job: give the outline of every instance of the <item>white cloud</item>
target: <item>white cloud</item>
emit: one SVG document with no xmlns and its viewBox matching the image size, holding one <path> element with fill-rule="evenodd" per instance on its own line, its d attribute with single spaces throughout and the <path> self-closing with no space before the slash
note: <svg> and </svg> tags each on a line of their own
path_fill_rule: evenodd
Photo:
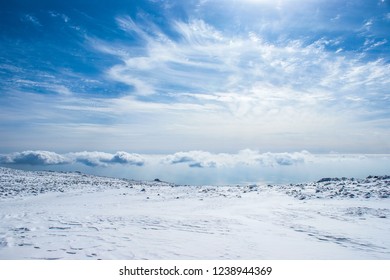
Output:
<svg viewBox="0 0 390 280">
<path fill-rule="evenodd" d="M 141 166 L 144 165 L 145 161 L 143 157 L 141 155 L 137 154 L 130 154 L 126 152 L 121 151 L 119 152 L 118 152 L 111 158 L 109 162 L 112 163 L 126 164 L 133 165 Z"/>
<path fill-rule="evenodd" d="M 216 167 L 224 163 L 220 159 L 221 155 L 214 155 L 210 153 L 202 151 L 192 151 L 188 152 L 180 152 L 167 156 L 160 161 L 165 164 L 175 164 L 186 163 L 190 167 L 200 167 L 198 168 L 207 167 Z"/>
<path fill-rule="evenodd" d="M 97 51 L 115 56 L 120 62 L 105 69 L 106 80 L 97 81 L 99 87 L 105 87 L 104 82 L 114 86 L 118 82 L 133 86 L 135 90 L 126 92 L 120 89 L 119 96 L 85 95 L 76 91 L 71 82 L 55 82 L 56 78 L 44 79 L 40 82 L 24 79 L 14 80 L 22 88 L 41 88 L 58 94 L 41 97 L 21 90 L 9 97 L 9 106 L 5 104 L 0 112 L 2 121 L 23 119 L 31 125 L 20 128 L 16 127 L 5 133 L 3 146 L 10 150 L 20 149 L 12 139 L 20 139 L 37 149 L 66 150 L 84 150 L 86 143 L 93 143 L 92 150 L 125 150 L 130 146 L 136 151 L 168 152 L 193 150 L 222 151 L 234 151 L 246 148 L 275 151 L 308 149 L 315 152 L 334 150 L 342 152 L 385 152 L 389 150 L 388 109 L 390 81 L 390 67 L 385 60 L 368 61 L 365 57 L 344 50 L 340 52 L 327 51 L 327 46 L 338 47 L 337 41 L 323 38 L 309 44 L 301 40 L 290 41 L 282 38 L 271 43 L 262 32 L 249 30 L 240 35 L 221 30 L 199 19 L 171 22 L 170 36 L 154 24 L 144 19 L 143 27 L 128 16 L 116 17 L 118 27 L 139 40 L 136 45 L 87 38 Z M 103 161 L 83 158 L 87 164 L 109 164 Z M 213 166 L 213 162 L 201 161 L 206 166 Z M 59 143 L 58 138 L 67 139 Z M 377 40 L 370 45 L 382 42 Z M 47 141 L 42 141 L 42 134 Z"/>
<path fill-rule="evenodd" d="M 48 12 L 51 17 L 55 18 L 59 17 L 60 18 L 66 23 L 67 23 L 71 20 L 70 19 L 66 14 L 58 13 L 54 11 L 50 11 Z"/>
<path fill-rule="evenodd" d="M 39 27 L 43 26 L 42 25 L 38 19 L 34 16 L 29 14 L 24 15 L 21 19 L 22 21 L 31 23 L 36 26 Z"/>
<path fill-rule="evenodd" d="M 302 164 L 312 160 L 313 156 L 309 152 L 305 151 L 292 153 L 261 153 L 258 151 L 247 149 L 234 154 L 221 153 L 215 154 L 203 151 L 198 151 L 180 152 L 164 157 L 161 162 L 164 164 L 186 164 L 190 167 L 206 167 L 210 168 L 219 167 L 233 167 L 237 165 L 258 166 L 284 166 Z"/>
<path fill-rule="evenodd" d="M 168 155 L 156 155 L 152 156 L 129 153 L 122 151 L 117 152 L 114 154 L 96 151 L 92 152 L 85 151 L 69 153 L 61 155 L 50 151 L 27 151 L 3 155 L 0 156 L 0 163 L 5 164 L 53 165 L 80 163 L 91 167 L 106 166 L 114 164 L 142 166 L 147 162 L 166 165 L 185 164 L 190 167 L 209 168 L 232 167 L 238 165 L 247 165 L 254 166 L 258 165 L 265 166 L 291 165 L 302 164 L 311 160 L 313 157 L 310 153 L 305 151 L 292 153 L 261 153 L 258 151 L 247 149 L 234 154 L 222 153 L 212 153 L 204 151 L 197 151 L 179 152 Z"/>
<path fill-rule="evenodd" d="M 24 151 L 22 152 L 18 152 L 7 155 L 0 155 L 0 163 L 7 164 L 17 164 L 38 165 L 52 165 L 67 164 L 71 161 L 64 156 L 53 152 L 47 151 Z"/>
<path fill-rule="evenodd" d="M 385 39 L 377 41 L 375 39 L 371 39 L 367 38 L 366 39 L 364 43 L 364 50 L 367 51 L 371 50 L 377 47 L 387 44 L 389 42 Z"/>
<path fill-rule="evenodd" d="M 306 110 L 310 113 L 326 109 L 331 113 L 336 113 L 341 107 L 345 112 L 350 106 L 344 98 L 348 94 L 367 96 L 374 92 L 383 92 L 390 84 L 388 77 L 390 73 L 389 66 L 382 60 L 366 62 L 357 57 L 348 57 L 339 53 L 325 51 L 324 46 L 338 42 L 321 39 L 309 45 L 300 40 L 281 42 L 274 44 L 262 40 L 260 35 L 250 31 L 248 36 L 234 36 L 224 34 L 201 20 L 193 20 L 189 22 L 175 22 L 171 25 L 178 34 L 178 39 L 173 40 L 154 26 L 145 31 L 129 17 L 118 17 L 117 21 L 121 28 L 136 35 L 146 44 L 143 53 L 134 53 L 131 47 L 121 46 L 112 47 L 107 43 L 100 42 L 94 46 L 100 50 L 117 56 L 124 62 L 107 69 L 108 78 L 133 86 L 137 95 L 169 96 L 178 104 L 189 100 L 182 97 L 192 96 L 190 102 L 203 105 L 208 104 L 218 105 L 221 110 L 228 109 L 233 116 L 252 115 L 256 112 L 267 112 L 292 106 L 300 110 Z M 375 47 L 385 42 L 374 42 L 370 47 Z M 333 106 L 322 106 L 327 102 L 331 102 Z"/>
<path fill-rule="evenodd" d="M 380 175 L 387 174 L 390 158 L 390 154 L 339 154 L 335 153 L 325 154 L 312 154 L 306 151 L 282 153 L 263 153 L 256 150 L 247 149 L 232 153 L 213 153 L 205 151 L 191 151 L 168 154 L 133 154 L 125 152 L 110 153 L 100 152 L 82 152 L 59 154 L 47 151 L 29 151 L 0 155 L 0 165 L 7 166 L 13 165 L 22 168 L 43 170 L 49 165 L 57 165 L 49 169 L 68 171 L 79 170 L 88 173 L 140 180 L 150 180 L 157 178 L 174 183 L 185 184 L 236 184 L 264 182 L 282 183 L 303 182 L 313 181 L 325 177 L 350 177 L 363 178 L 369 175 Z M 28 168 L 24 165 L 33 165 Z"/>
<path fill-rule="evenodd" d="M 107 153 L 103 152 L 93 151 L 95 152 L 91 152 L 83 151 L 85 152 L 80 152 L 70 153 L 69 156 L 71 158 L 76 162 L 84 164 L 88 166 L 94 167 L 95 166 L 106 166 L 108 161 L 109 162 L 112 158 L 112 154 Z"/>
<path fill-rule="evenodd" d="M 91 167 L 100 166 L 107 166 L 111 164 L 115 164 L 132 165 L 140 166 L 144 165 L 145 161 L 141 155 L 135 154 L 131 154 L 122 151 L 115 154 L 108 153 L 95 151 L 96 152 L 89 152 L 86 151 L 82 152 L 71 153 L 67 155 L 76 162 L 84 164 Z"/>
<path fill-rule="evenodd" d="M 39 165 L 54 165 L 80 163 L 91 167 L 100 166 L 107 166 L 111 164 L 132 165 L 141 166 L 145 164 L 145 160 L 140 154 L 132 154 L 121 151 L 114 154 L 96 151 L 94 152 L 86 152 L 88 151 L 71 153 L 61 155 L 50 151 L 36 151 L 25 151 L 2 155 L 0 155 L 0 164 L 16 164 Z"/>
</svg>

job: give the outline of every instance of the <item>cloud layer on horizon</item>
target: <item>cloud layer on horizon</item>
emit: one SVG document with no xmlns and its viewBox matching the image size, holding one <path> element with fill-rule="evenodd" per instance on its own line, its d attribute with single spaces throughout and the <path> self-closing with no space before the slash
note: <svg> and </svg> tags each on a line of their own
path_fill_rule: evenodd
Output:
<svg viewBox="0 0 390 280">
<path fill-rule="evenodd" d="M 0 154 L 0 164 L 11 165 L 27 165 L 38 166 L 63 165 L 79 163 L 91 167 L 106 167 L 114 165 L 133 166 L 141 167 L 145 165 L 153 166 L 158 165 L 184 165 L 191 168 L 219 168 L 239 166 L 262 166 L 266 167 L 281 166 L 293 166 L 305 164 L 317 161 L 321 158 L 332 158 L 337 161 L 350 159 L 357 160 L 361 160 L 374 155 L 352 154 L 313 154 L 307 151 L 296 152 L 272 153 L 270 152 L 264 153 L 254 150 L 247 149 L 234 153 L 212 153 L 204 151 L 195 151 L 179 152 L 171 154 L 159 154 L 159 155 L 128 153 L 123 151 L 119 151 L 115 153 L 109 153 L 96 151 L 88 152 L 88 151 L 59 154 L 51 151 L 25 151 L 6 154 Z M 390 155 L 378 155 L 376 157 L 387 157 Z"/>
<path fill-rule="evenodd" d="M 102 152 L 81 152 L 69 153 L 61 155 L 50 151 L 24 151 L 4 155 L 0 155 L 0 164 L 14 164 L 18 165 L 21 164 L 42 166 L 47 165 L 59 165 L 76 163 L 80 163 L 90 167 L 103 166 L 107 166 L 112 164 L 133 165 L 140 166 L 144 165 L 145 161 L 140 155 L 127 153 L 122 151 L 117 152 L 113 154 Z"/>
<path fill-rule="evenodd" d="M 179 184 L 201 185 L 208 184 L 216 185 L 225 184 L 245 184 L 261 182 L 266 183 L 291 183 L 308 182 L 325 177 L 347 177 L 364 178 L 369 175 L 384 175 L 389 174 L 390 154 L 339 154 L 335 153 L 321 154 L 313 154 L 306 151 L 285 153 L 264 153 L 254 150 L 247 149 L 232 153 L 212 153 L 198 150 L 194 151 L 179 152 L 170 154 L 138 154 L 123 152 L 110 153 L 97 151 L 91 152 L 85 151 L 60 154 L 48 151 L 28 151 L 5 154 L 0 154 L 0 166 L 30 170 L 80 171 L 90 174 L 139 180 L 152 180 L 156 178 Z"/>
<path fill-rule="evenodd" d="M 0 163 L 5 164 L 17 164 L 38 165 L 55 165 L 68 164 L 72 161 L 66 157 L 56 153 L 48 151 L 41 151 L 28 151 L 18 152 L 10 154 L 4 155 L 0 155 Z"/>
<path fill-rule="evenodd" d="M 287 166 L 291 165 L 302 164 L 312 159 L 312 155 L 306 151 L 290 153 L 261 153 L 258 151 L 247 149 L 246 150 L 242 150 L 235 154 L 229 154 L 225 153 L 213 154 L 209 152 L 199 151 L 178 152 L 164 157 L 161 162 L 165 164 L 186 164 L 190 167 L 209 168 L 214 168 L 241 165 L 254 166 L 258 165 L 263 166 Z"/>
</svg>

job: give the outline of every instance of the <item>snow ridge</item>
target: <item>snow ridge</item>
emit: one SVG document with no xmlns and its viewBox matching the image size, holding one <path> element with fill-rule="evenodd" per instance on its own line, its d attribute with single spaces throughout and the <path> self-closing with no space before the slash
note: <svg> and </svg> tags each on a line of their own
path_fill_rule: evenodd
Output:
<svg viewBox="0 0 390 280">
<path fill-rule="evenodd" d="M 219 192 L 222 196 L 226 191 L 226 189 L 239 195 L 240 193 L 270 191 L 281 192 L 301 200 L 310 199 L 336 198 L 343 199 L 363 198 L 366 199 L 382 199 L 390 197 L 390 176 L 369 176 L 365 179 L 345 178 L 323 178 L 316 182 L 301 184 L 269 185 L 259 185 L 237 186 L 233 187 L 223 186 L 201 186 L 195 187 L 185 186 L 181 186 L 161 181 L 157 179 L 153 181 L 139 181 L 90 175 L 77 172 L 30 171 L 25 171 L 0 167 L 0 199 L 3 199 L 35 195 L 52 192 L 87 191 L 85 192 L 101 191 L 108 189 L 133 188 L 137 186 L 142 189 L 156 187 L 169 187 L 186 188 L 187 191 L 194 188 L 201 192 Z"/>
</svg>

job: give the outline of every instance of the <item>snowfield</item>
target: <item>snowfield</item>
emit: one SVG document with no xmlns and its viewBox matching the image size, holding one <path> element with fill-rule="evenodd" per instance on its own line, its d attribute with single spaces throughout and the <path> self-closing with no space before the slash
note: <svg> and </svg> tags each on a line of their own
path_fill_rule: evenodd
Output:
<svg viewBox="0 0 390 280">
<path fill-rule="evenodd" d="M 370 176 L 365 179 L 325 178 L 317 182 L 305 184 L 230 186 L 180 186 L 160 181 L 144 182 L 86 175 L 76 172 L 29 172 L 0 167 L 0 259 L 390 259 L 390 176 Z"/>
</svg>

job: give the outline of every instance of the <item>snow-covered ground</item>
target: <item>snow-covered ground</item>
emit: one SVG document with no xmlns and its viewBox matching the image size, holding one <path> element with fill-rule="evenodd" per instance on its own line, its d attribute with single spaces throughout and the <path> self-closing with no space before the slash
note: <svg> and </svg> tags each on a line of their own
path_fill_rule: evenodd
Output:
<svg viewBox="0 0 390 280">
<path fill-rule="evenodd" d="M 365 179 L 324 179 L 314 183 L 294 185 L 207 186 L 179 186 L 159 181 L 143 182 L 86 175 L 81 173 L 59 172 L 28 172 L 0 167 L 0 259 L 390 259 L 390 177 L 384 176 L 369 177 Z"/>
</svg>

